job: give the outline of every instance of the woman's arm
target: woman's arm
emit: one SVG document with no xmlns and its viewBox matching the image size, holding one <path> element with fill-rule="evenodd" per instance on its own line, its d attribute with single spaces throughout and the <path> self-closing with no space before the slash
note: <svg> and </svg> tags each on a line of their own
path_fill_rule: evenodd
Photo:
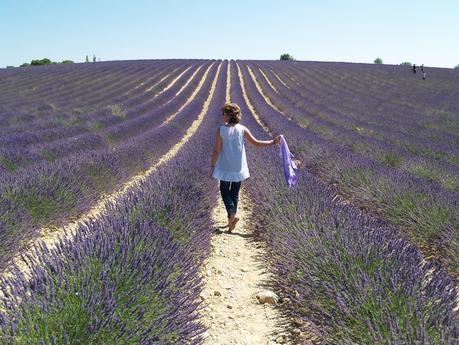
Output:
<svg viewBox="0 0 459 345">
<path fill-rule="evenodd" d="M 249 130 L 250 129 L 245 128 L 244 131 L 244 136 L 248 141 L 250 143 L 255 146 L 261 147 L 262 146 L 270 146 L 275 144 L 279 144 L 280 140 L 280 136 L 276 136 L 273 140 L 263 141 L 257 139 L 253 136 Z"/>
<path fill-rule="evenodd" d="M 218 128 L 216 132 L 216 136 L 214 149 L 212 154 L 211 163 L 211 171 L 210 175 L 212 176 L 213 170 L 215 166 L 216 162 L 221 151 L 222 145 L 222 140 L 220 134 L 220 129 Z"/>
</svg>

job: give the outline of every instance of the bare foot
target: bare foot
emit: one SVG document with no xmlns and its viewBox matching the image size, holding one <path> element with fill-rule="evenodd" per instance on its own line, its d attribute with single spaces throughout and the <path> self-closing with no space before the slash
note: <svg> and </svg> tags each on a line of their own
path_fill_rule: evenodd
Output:
<svg viewBox="0 0 459 345">
<path fill-rule="evenodd" d="M 229 230 L 227 231 L 231 232 L 233 229 L 234 231 L 234 229 L 236 225 L 239 220 L 239 218 L 235 217 L 234 217 L 230 223 L 229 226 Z"/>
</svg>

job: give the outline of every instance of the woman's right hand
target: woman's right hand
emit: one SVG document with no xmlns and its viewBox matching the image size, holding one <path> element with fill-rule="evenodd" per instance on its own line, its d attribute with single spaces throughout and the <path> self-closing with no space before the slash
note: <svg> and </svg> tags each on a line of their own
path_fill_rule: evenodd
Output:
<svg viewBox="0 0 459 345">
<path fill-rule="evenodd" d="M 280 141 L 280 137 L 282 136 L 279 135 L 275 137 L 274 136 L 273 143 L 273 144 L 278 145 L 279 145 Z"/>
</svg>

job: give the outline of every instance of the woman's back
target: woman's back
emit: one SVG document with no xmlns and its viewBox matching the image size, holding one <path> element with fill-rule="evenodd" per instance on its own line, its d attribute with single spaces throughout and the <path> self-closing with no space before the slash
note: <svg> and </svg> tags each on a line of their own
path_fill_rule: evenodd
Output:
<svg viewBox="0 0 459 345">
<path fill-rule="evenodd" d="M 244 180 L 250 176 L 247 164 L 244 143 L 244 133 L 245 127 L 239 124 L 232 126 L 224 125 L 220 127 L 220 134 L 222 141 L 222 147 L 221 152 L 218 158 L 214 172 L 212 177 L 225 181 L 238 182 Z"/>
<path fill-rule="evenodd" d="M 221 194 L 228 216 L 228 221 L 229 233 L 233 230 L 239 218 L 236 217 L 239 191 L 241 186 L 241 182 L 250 176 L 247 163 L 244 145 L 244 137 L 250 143 L 256 146 L 270 146 L 274 144 L 278 144 L 280 140 L 280 135 L 272 140 L 265 141 L 257 140 L 246 127 L 239 124 L 241 117 L 241 109 L 236 103 L 225 103 L 222 108 L 223 120 L 225 124 L 216 131 L 215 144 L 211 160 L 211 176 L 219 180 Z"/>
</svg>

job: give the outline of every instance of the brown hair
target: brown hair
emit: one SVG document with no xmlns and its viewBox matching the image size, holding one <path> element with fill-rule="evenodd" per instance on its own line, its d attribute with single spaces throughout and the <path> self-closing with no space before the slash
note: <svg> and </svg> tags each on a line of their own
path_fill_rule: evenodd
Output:
<svg viewBox="0 0 459 345">
<path fill-rule="evenodd" d="M 222 111 L 223 115 L 227 115 L 229 118 L 229 124 L 236 124 L 240 122 L 241 118 L 241 110 L 239 106 L 235 103 L 225 103 L 222 108 Z"/>
</svg>

